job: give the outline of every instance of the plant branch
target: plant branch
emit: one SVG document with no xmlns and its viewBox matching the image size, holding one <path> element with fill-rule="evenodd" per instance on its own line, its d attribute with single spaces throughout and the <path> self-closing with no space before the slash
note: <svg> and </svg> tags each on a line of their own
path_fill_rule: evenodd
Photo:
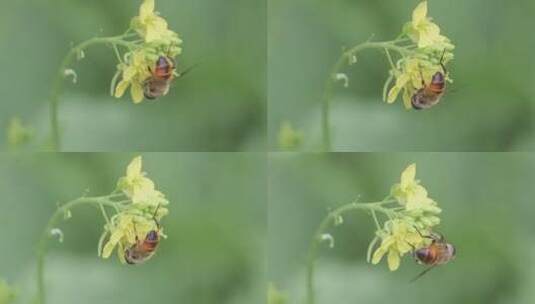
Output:
<svg viewBox="0 0 535 304">
<path fill-rule="evenodd" d="M 37 257 L 37 286 L 38 304 L 45 304 L 44 274 L 45 257 L 48 249 L 47 242 L 51 235 L 50 232 L 58 223 L 58 222 L 65 213 L 75 207 L 82 205 L 94 205 L 103 209 L 103 206 L 115 207 L 116 203 L 110 200 L 110 196 L 102 196 L 100 197 L 84 197 L 76 199 L 66 203 L 57 209 L 48 222 L 38 244 Z"/>
<path fill-rule="evenodd" d="M 379 202 L 365 203 L 361 203 L 353 202 L 342 206 L 329 212 L 319 225 L 312 239 L 308 252 L 306 279 L 306 292 L 307 304 L 315 304 L 314 280 L 315 272 L 315 265 L 320 243 L 321 245 L 321 236 L 325 234 L 328 229 L 335 223 L 337 219 L 347 212 L 355 210 L 363 210 L 372 212 L 375 216 L 375 212 L 379 212 L 391 217 L 393 212 L 389 209 L 382 206 L 385 204 L 395 202 L 388 197 L 384 200 Z"/>
<path fill-rule="evenodd" d="M 322 145 L 323 151 L 330 151 L 332 147 L 331 136 L 330 109 L 330 103 L 332 98 L 333 86 L 336 80 L 336 76 L 342 68 L 345 63 L 351 63 L 354 57 L 359 52 L 366 49 L 378 49 L 391 50 L 397 52 L 403 56 L 413 52 L 406 47 L 397 45 L 397 43 L 408 41 L 404 38 L 391 41 L 375 42 L 368 41 L 357 45 L 343 52 L 341 55 L 332 67 L 324 86 L 324 90 L 322 108 Z"/>
<path fill-rule="evenodd" d="M 99 44 L 110 44 L 114 46 L 121 45 L 131 48 L 135 43 L 124 40 L 129 34 L 123 34 L 123 35 L 108 37 L 96 37 L 83 42 L 72 48 L 64 58 L 61 63 L 53 83 L 49 98 L 51 135 L 51 143 L 53 152 L 61 150 L 61 139 L 58 118 L 59 99 L 63 91 L 65 74 L 65 70 L 69 68 L 74 58 L 86 49 L 91 46 Z"/>
</svg>

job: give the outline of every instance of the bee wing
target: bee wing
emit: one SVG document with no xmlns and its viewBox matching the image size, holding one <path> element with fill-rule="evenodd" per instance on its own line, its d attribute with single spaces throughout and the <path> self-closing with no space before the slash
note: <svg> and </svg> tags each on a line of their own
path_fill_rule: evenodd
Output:
<svg viewBox="0 0 535 304">
<path fill-rule="evenodd" d="M 434 265 L 433 265 L 429 267 L 424 270 L 414 278 L 409 282 L 411 283 L 417 280 L 427 273 L 428 272 L 437 266 L 436 264 Z"/>
</svg>

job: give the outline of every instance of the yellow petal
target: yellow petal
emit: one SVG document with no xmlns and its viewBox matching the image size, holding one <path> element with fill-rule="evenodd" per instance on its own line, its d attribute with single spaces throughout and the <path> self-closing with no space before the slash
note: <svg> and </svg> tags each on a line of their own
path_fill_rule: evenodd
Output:
<svg viewBox="0 0 535 304">
<path fill-rule="evenodd" d="M 396 100 L 399 93 L 401 89 L 401 88 L 396 85 L 395 85 L 389 90 L 387 98 L 387 103 L 391 104 L 392 103 Z"/>
<path fill-rule="evenodd" d="M 118 243 L 122 236 L 122 231 L 115 231 L 110 237 L 109 241 L 107 242 L 102 251 L 102 257 L 105 258 L 109 258 L 113 250 Z"/>
<path fill-rule="evenodd" d="M 372 260 L 372 264 L 376 264 L 380 262 L 380 261 L 384 255 L 389 249 L 392 244 L 393 244 L 395 240 L 390 236 L 389 236 L 384 239 L 383 240 L 381 244 L 376 250 L 373 255 Z"/>
<path fill-rule="evenodd" d="M 131 90 L 131 96 L 134 103 L 137 104 L 142 102 L 144 98 L 143 86 L 138 83 L 132 83 Z"/>
<path fill-rule="evenodd" d="M 140 156 L 138 156 L 134 158 L 127 167 L 127 172 L 126 170 L 127 177 L 135 177 L 141 174 L 142 166 L 142 157 Z"/>
<path fill-rule="evenodd" d="M 393 103 L 396 99 L 398 95 L 401 90 L 410 79 L 409 74 L 405 73 L 400 75 L 396 78 L 396 82 L 395 84 L 391 89 L 388 94 L 387 101 L 389 103 Z"/>
<path fill-rule="evenodd" d="M 119 243 L 118 246 L 117 254 L 119 259 L 121 263 L 122 264 L 126 264 L 125 255 L 125 251 L 123 245 Z"/>
<path fill-rule="evenodd" d="M 412 16 L 412 20 L 414 27 L 418 26 L 421 22 L 426 20 L 428 7 L 427 9 L 427 1 L 422 1 L 414 10 Z"/>
<path fill-rule="evenodd" d="M 440 35 L 440 28 L 435 24 L 431 22 L 429 22 L 426 26 L 421 29 L 419 37 L 418 46 L 420 48 L 431 47 L 438 43 L 438 44 L 442 42 L 444 37 Z"/>
<path fill-rule="evenodd" d="M 402 97 L 404 106 L 406 110 L 412 109 L 412 97 L 407 88 L 404 89 Z"/>
<path fill-rule="evenodd" d="M 151 42 L 157 40 L 164 40 L 168 34 L 172 32 L 167 29 L 168 26 L 166 20 L 160 17 L 155 17 L 157 18 L 152 18 L 151 22 L 147 25 L 145 39 L 146 42 Z"/>
<path fill-rule="evenodd" d="M 397 251 L 393 250 L 390 250 L 388 254 L 388 258 L 387 258 L 389 270 L 394 271 L 398 269 L 400 264 L 400 257 Z"/>
<path fill-rule="evenodd" d="M 116 86 L 116 87 L 114 95 L 117 98 L 119 98 L 123 96 L 126 90 L 130 84 L 130 82 L 123 80 Z"/>
<path fill-rule="evenodd" d="M 408 238 L 409 234 L 404 235 L 404 239 L 398 242 L 396 248 L 397 246 L 397 251 L 402 255 L 412 250 L 412 249 L 411 245 L 416 246 L 418 244 L 410 242 L 409 239 Z M 410 246 L 409 244 L 410 243 Z"/>
<path fill-rule="evenodd" d="M 372 257 L 371 263 L 374 264 L 374 265 L 379 263 L 384 255 L 387 251 L 385 248 L 381 247 L 380 247 L 378 248 L 377 248 Z"/>
<path fill-rule="evenodd" d="M 152 15 L 153 15 L 155 7 L 155 0 L 143 0 L 145 1 L 141 4 L 139 12 L 139 15 L 142 20 L 151 16 Z"/>
<path fill-rule="evenodd" d="M 415 165 L 414 163 L 410 165 L 402 172 L 401 177 L 401 187 L 403 188 L 407 186 L 414 181 L 416 174 L 416 164 Z"/>
<path fill-rule="evenodd" d="M 108 242 L 104 247 L 104 249 L 102 251 L 102 258 L 109 258 L 113 250 L 116 245 L 117 244 L 115 244 Z"/>
</svg>

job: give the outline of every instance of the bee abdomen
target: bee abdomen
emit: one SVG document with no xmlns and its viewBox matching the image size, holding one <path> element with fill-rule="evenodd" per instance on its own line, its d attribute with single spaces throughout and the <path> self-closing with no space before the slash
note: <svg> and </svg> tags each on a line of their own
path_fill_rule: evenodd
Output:
<svg viewBox="0 0 535 304">
<path fill-rule="evenodd" d="M 429 89 L 433 92 L 439 94 L 443 92 L 445 87 L 445 81 L 444 74 L 440 73 L 442 72 L 438 72 L 433 75 L 430 85 L 429 83 Z"/>
<path fill-rule="evenodd" d="M 428 248 L 424 248 L 417 250 L 415 253 L 416 257 L 421 263 L 426 264 L 428 265 L 433 264 L 436 262 L 437 258 L 436 252 Z"/>
<path fill-rule="evenodd" d="M 142 245 L 143 249 L 143 251 L 147 252 L 151 252 L 155 251 L 159 243 L 159 241 L 146 241 L 148 240 L 144 241 Z"/>
<path fill-rule="evenodd" d="M 155 76 L 156 76 L 163 79 L 168 79 L 172 76 L 174 67 L 173 66 L 169 61 L 168 57 L 160 56 L 157 61 L 155 71 Z"/>
</svg>

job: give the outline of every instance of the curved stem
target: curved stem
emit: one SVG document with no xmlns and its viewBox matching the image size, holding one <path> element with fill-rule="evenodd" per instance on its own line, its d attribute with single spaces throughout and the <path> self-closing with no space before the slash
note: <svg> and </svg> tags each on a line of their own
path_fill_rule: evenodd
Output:
<svg viewBox="0 0 535 304">
<path fill-rule="evenodd" d="M 322 108 L 322 146 L 324 151 L 331 151 L 331 140 L 330 107 L 330 101 L 332 97 L 333 85 L 335 83 L 336 77 L 344 64 L 351 62 L 352 58 L 357 53 L 365 49 L 382 49 L 395 51 L 402 55 L 413 53 L 405 47 L 395 44 L 407 40 L 405 39 L 396 39 L 398 40 L 379 42 L 372 42 L 368 41 L 355 46 L 343 52 L 331 69 L 324 86 L 324 90 Z"/>
<path fill-rule="evenodd" d="M 63 87 L 65 75 L 65 71 L 71 64 L 75 56 L 90 46 L 98 44 L 105 44 L 120 45 L 128 47 L 132 47 L 133 43 L 124 40 L 129 34 L 124 34 L 119 36 L 105 37 L 95 37 L 79 44 L 71 49 L 61 62 L 59 69 L 55 77 L 49 99 L 50 113 L 51 139 L 52 151 L 59 151 L 61 148 L 61 138 L 59 128 L 58 116 L 59 98 L 63 91 Z"/>
<path fill-rule="evenodd" d="M 76 199 L 66 203 L 56 210 L 56 211 L 49 220 L 47 225 L 45 228 L 38 244 L 37 257 L 37 284 L 38 304 L 45 304 L 44 272 L 44 264 L 47 251 L 47 241 L 50 237 L 50 232 L 56 225 L 63 215 L 72 208 L 81 205 L 94 205 L 98 207 L 103 206 L 115 207 L 116 203 L 110 200 L 109 201 L 109 196 L 104 196 L 100 197 L 84 197 Z"/>
<path fill-rule="evenodd" d="M 387 199 L 379 202 L 365 203 L 359 203 L 355 202 L 341 206 L 334 210 L 329 212 L 327 216 L 322 220 L 315 233 L 311 242 L 308 252 L 306 279 L 306 292 L 307 304 L 315 304 L 314 282 L 315 270 L 315 264 L 320 243 L 321 243 L 321 236 L 335 223 L 336 219 L 340 217 L 346 212 L 356 210 L 366 210 L 374 213 L 377 212 L 383 213 L 392 217 L 392 211 L 382 206 L 395 201 Z"/>
</svg>

